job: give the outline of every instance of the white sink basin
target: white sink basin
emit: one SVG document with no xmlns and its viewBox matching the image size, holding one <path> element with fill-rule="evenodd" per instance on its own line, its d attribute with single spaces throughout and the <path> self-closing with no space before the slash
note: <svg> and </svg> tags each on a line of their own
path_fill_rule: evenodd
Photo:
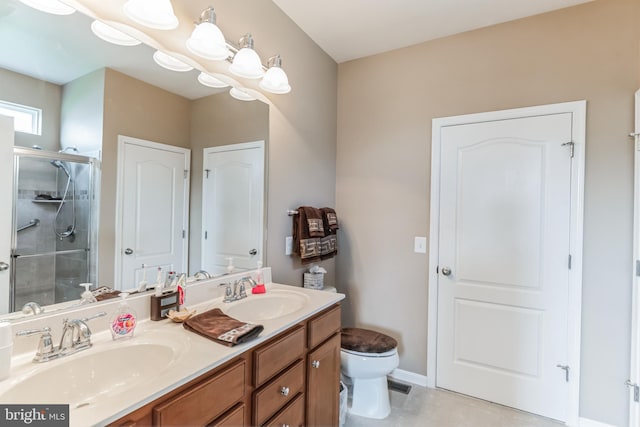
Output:
<svg viewBox="0 0 640 427">
<path fill-rule="evenodd" d="M 61 404 L 70 404 L 70 409 L 79 408 L 100 402 L 101 397 L 123 392 L 131 387 L 154 378 L 170 367 L 177 359 L 182 350 L 173 343 L 169 344 L 144 342 L 135 343 L 132 339 L 131 343 L 109 343 L 103 348 L 94 347 L 72 356 L 36 365 L 32 372 L 16 379 L 15 383 L 0 394 L 0 402 L 4 403 Z"/>
<path fill-rule="evenodd" d="M 303 308 L 310 301 L 309 296 L 299 292 L 284 290 L 269 290 L 264 294 L 249 295 L 246 299 L 240 300 L 221 307 L 224 313 L 239 320 L 250 322 L 259 322 L 265 320 L 275 319 L 295 312 Z"/>
</svg>

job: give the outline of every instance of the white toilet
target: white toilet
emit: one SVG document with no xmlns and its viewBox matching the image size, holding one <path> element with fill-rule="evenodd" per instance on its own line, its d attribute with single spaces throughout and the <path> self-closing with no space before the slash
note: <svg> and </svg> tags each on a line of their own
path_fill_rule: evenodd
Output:
<svg viewBox="0 0 640 427">
<path fill-rule="evenodd" d="M 352 392 L 352 403 L 347 412 L 364 417 L 378 419 L 386 418 L 390 412 L 389 394 L 387 384 L 387 375 L 397 368 L 399 363 L 396 340 L 388 336 L 375 331 L 357 328 L 344 328 L 342 332 L 341 365 L 342 374 L 350 380 Z"/>
</svg>

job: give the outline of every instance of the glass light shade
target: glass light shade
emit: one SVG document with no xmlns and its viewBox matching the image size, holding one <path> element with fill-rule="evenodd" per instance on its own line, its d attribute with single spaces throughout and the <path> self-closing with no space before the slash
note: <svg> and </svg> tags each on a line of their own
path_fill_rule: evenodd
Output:
<svg viewBox="0 0 640 427">
<path fill-rule="evenodd" d="M 95 35 L 103 40 L 113 44 L 125 46 L 133 46 L 141 44 L 141 42 L 125 33 L 114 28 L 109 25 L 97 20 L 94 20 L 91 25 L 91 30 Z"/>
<path fill-rule="evenodd" d="M 162 30 L 171 30 L 177 28 L 179 23 L 177 18 L 174 13 L 172 5 L 170 0 L 128 0 L 123 7 L 124 14 L 137 23 L 150 28 Z"/>
<path fill-rule="evenodd" d="M 193 53 L 206 59 L 215 60 L 225 60 L 232 54 L 227 47 L 225 39 L 221 31 L 216 25 L 209 22 L 202 22 L 196 26 L 192 33 L 191 37 L 186 42 L 187 48 Z"/>
<path fill-rule="evenodd" d="M 201 72 L 198 77 L 198 81 L 202 84 L 209 87 L 218 88 L 223 88 L 228 86 L 228 84 L 217 78 L 209 74 L 202 72 Z"/>
<path fill-rule="evenodd" d="M 153 58 L 156 63 L 164 68 L 172 71 L 183 72 L 192 71 L 193 67 L 161 51 L 158 50 L 154 53 Z"/>
<path fill-rule="evenodd" d="M 74 8 L 63 3 L 57 0 L 19 0 L 28 6 L 41 11 L 52 14 L 59 15 L 69 15 L 75 12 Z"/>
<path fill-rule="evenodd" d="M 274 66 L 269 68 L 260 82 L 259 87 L 266 91 L 277 94 L 285 94 L 291 92 L 291 87 L 288 82 L 288 78 L 282 67 Z"/>
<path fill-rule="evenodd" d="M 238 100 L 245 101 L 253 101 L 257 98 L 255 98 L 244 91 L 235 87 L 232 87 L 229 92 L 230 95 L 234 98 Z"/>
<path fill-rule="evenodd" d="M 244 47 L 238 51 L 234 57 L 233 61 L 229 68 L 229 71 L 236 75 L 244 78 L 253 79 L 261 78 L 264 74 L 262 67 L 261 61 L 257 53 L 252 48 Z"/>
</svg>

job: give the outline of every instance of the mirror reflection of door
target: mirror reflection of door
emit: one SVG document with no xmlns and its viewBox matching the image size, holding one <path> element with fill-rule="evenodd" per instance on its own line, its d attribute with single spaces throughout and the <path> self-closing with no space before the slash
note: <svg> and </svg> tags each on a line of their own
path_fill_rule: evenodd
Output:
<svg viewBox="0 0 640 427">
<path fill-rule="evenodd" d="M 162 268 L 163 272 L 174 271 L 178 273 L 187 273 L 188 235 L 189 170 L 190 160 L 190 149 L 120 136 L 118 150 L 118 181 L 116 237 L 116 289 L 128 289 L 137 287 L 146 272 L 146 281 L 155 283 L 157 268 Z"/>
<path fill-rule="evenodd" d="M 204 171 L 203 176 L 202 219 L 203 223 L 202 268 L 214 274 L 225 273 L 230 257 L 235 267 L 245 269 L 255 268 L 258 260 L 263 260 L 263 240 L 262 227 L 264 212 L 264 140 L 209 148 L 204 149 L 203 161 Z"/>
</svg>

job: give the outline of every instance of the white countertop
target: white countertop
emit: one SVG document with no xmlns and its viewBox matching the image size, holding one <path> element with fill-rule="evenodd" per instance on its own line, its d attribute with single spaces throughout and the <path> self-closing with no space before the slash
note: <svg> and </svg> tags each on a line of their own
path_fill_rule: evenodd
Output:
<svg viewBox="0 0 640 427">
<path fill-rule="evenodd" d="M 307 318 L 344 299 L 344 294 L 307 289 L 269 282 L 266 294 L 251 294 L 249 290 L 247 299 L 258 299 L 272 291 L 284 290 L 297 292 L 308 296 L 308 302 L 301 309 L 274 319 L 259 321 L 265 327 L 260 336 L 250 342 L 231 347 L 227 347 L 188 331 L 180 324 L 167 319 L 160 321 L 148 321 L 148 314 L 141 316 L 133 338 L 121 341 L 113 341 L 108 330 L 93 333 L 93 348 L 49 362 L 35 364 L 31 362 L 35 349 L 35 345 L 27 352 L 14 354 L 10 377 L 0 382 L 0 403 L 11 403 L 11 392 L 6 392 L 41 370 L 59 368 L 56 374 L 64 371 L 64 366 L 79 359 L 123 346 L 133 346 L 161 342 L 172 342 L 178 349 L 170 366 L 157 374 L 142 378 L 132 378 L 99 396 L 84 402 L 19 402 L 23 404 L 45 404 L 70 403 L 70 426 L 106 425 L 217 367 Z M 201 313 L 219 306 L 223 311 L 235 303 L 224 304 L 221 297 L 205 300 L 204 296 L 216 290 L 219 280 L 212 280 L 187 289 L 187 307 Z M 122 360 L 112 360 L 112 368 L 114 372 L 128 363 L 127 357 Z M 42 384 L 41 387 L 54 388 L 56 384 Z M 60 335 L 54 334 L 54 344 Z M 119 351 L 122 356 L 129 352 Z M 22 323 L 21 328 L 28 326 Z M 87 372 L 87 377 L 93 373 Z"/>
</svg>

